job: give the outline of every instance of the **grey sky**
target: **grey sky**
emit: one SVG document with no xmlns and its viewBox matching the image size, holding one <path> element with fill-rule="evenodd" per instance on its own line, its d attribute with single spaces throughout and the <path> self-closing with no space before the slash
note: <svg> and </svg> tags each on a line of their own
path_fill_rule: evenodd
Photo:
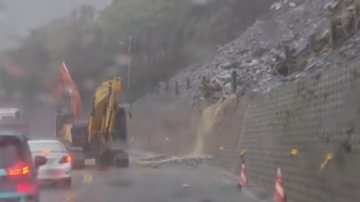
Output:
<svg viewBox="0 0 360 202">
<path fill-rule="evenodd" d="M 62 17 L 68 15 L 75 8 L 83 4 L 87 4 L 92 5 L 98 10 L 100 10 L 111 4 L 112 0 L 0 0 L 0 1 L 4 7 L 4 11 L 0 11 L 0 49 L 3 49 L 13 43 L 12 39 L 18 36 L 22 36 L 26 35 L 28 29 L 35 28 L 47 23 L 55 18 Z"/>
</svg>

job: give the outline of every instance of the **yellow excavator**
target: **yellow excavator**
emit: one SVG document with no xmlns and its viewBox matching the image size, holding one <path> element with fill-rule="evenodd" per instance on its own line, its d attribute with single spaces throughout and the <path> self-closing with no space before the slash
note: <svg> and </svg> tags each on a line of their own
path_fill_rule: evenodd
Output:
<svg viewBox="0 0 360 202">
<path fill-rule="evenodd" d="M 95 158 L 96 165 L 102 167 L 106 166 L 127 167 L 129 166 L 129 157 L 127 152 L 126 139 L 127 141 L 126 118 L 126 107 L 119 104 L 119 99 L 121 92 L 121 82 L 120 77 L 116 77 L 103 83 L 96 89 L 93 99 L 92 110 L 88 122 L 82 123 L 82 122 L 65 125 L 62 131 L 62 139 L 69 143 L 72 148 L 81 148 L 84 159 Z"/>
</svg>

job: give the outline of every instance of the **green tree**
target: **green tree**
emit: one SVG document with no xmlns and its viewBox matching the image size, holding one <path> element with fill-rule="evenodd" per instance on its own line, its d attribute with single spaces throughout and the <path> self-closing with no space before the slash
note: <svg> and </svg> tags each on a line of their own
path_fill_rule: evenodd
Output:
<svg viewBox="0 0 360 202">
<path fill-rule="evenodd" d="M 255 0 L 213 0 L 203 5 L 194 4 L 189 0 L 114 0 L 112 4 L 100 13 L 96 13 L 93 7 L 84 5 L 72 12 L 70 16 L 60 19 L 54 20 L 47 25 L 35 30 L 22 43 L 20 47 L 7 53 L 15 61 L 25 67 L 29 73 L 27 80 L 41 80 L 46 75 L 51 75 L 55 82 L 57 66 L 63 61 L 67 63 L 73 77 L 79 83 L 79 88 L 84 96 L 93 93 L 82 87 L 82 82 L 91 77 L 98 83 L 106 77 L 108 69 L 116 68 L 126 84 L 127 69 L 125 64 L 117 64 L 116 59 L 118 55 L 128 55 L 129 37 L 131 35 L 131 54 L 132 58 L 131 77 L 131 89 L 124 94 L 135 99 L 154 87 L 158 82 L 168 79 L 180 69 L 197 60 L 197 53 L 201 49 L 214 49 L 215 45 L 226 43 L 238 36 L 245 28 L 256 20 L 268 7 L 273 1 Z"/>
</svg>

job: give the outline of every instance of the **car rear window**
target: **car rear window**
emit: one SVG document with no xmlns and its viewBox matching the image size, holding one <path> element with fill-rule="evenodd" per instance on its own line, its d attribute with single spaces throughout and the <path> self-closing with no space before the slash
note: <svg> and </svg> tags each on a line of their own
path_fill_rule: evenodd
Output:
<svg viewBox="0 0 360 202">
<path fill-rule="evenodd" d="M 6 168 L 10 167 L 14 165 L 18 162 L 25 162 L 26 160 L 25 150 L 23 142 L 17 137 L 15 136 L 0 136 L 0 168 Z"/>
<path fill-rule="evenodd" d="M 42 152 L 46 150 L 54 151 L 55 152 L 61 152 L 65 151 L 63 146 L 60 143 L 56 142 L 30 142 L 29 145 L 32 152 Z"/>
</svg>

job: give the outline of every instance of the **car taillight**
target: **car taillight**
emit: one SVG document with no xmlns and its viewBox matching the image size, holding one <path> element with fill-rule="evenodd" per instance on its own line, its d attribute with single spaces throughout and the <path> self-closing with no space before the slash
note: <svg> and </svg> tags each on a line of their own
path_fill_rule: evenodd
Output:
<svg viewBox="0 0 360 202">
<path fill-rule="evenodd" d="M 16 188 L 17 192 L 24 194 L 32 194 L 36 192 L 36 188 L 35 185 L 28 182 L 22 182 L 24 183 L 20 183 L 16 185 Z"/>
<path fill-rule="evenodd" d="M 7 171 L 7 175 L 10 177 L 20 177 L 29 176 L 30 172 L 30 167 L 28 166 L 23 166 L 19 167 L 15 167 L 9 168 L 5 171 Z"/>
<path fill-rule="evenodd" d="M 71 156 L 65 156 L 61 158 L 59 162 L 60 163 L 71 163 L 72 159 Z"/>
</svg>

